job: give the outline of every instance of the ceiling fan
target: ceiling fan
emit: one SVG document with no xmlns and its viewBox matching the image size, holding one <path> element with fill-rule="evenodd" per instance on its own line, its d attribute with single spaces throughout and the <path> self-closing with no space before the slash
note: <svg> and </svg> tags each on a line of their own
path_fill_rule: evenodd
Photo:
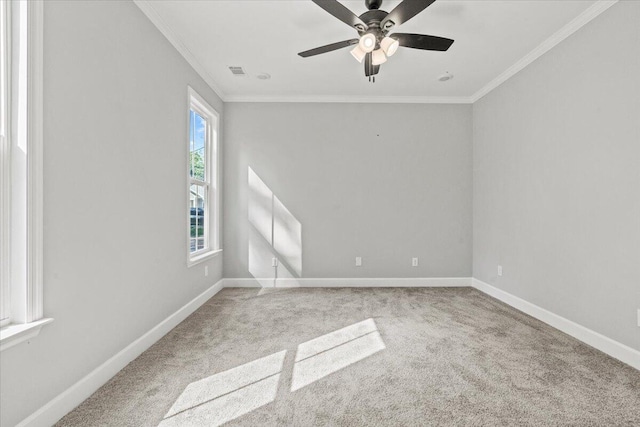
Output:
<svg viewBox="0 0 640 427">
<path fill-rule="evenodd" d="M 329 52 L 339 49 L 355 45 L 351 52 L 355 59 L 362 63 L 364 59 L 365 75 L 371 81 L 375 82 L 375 75 L 379 73 L 380 65 L 393 55 L 400 46 L 417 49 L 436 51 L 447 51 L 455 40 L 436 36 L 405 33 L 395 33 L 389 34 L 395 27 L 409 20 L 432 4 L 436 0 L 404 0 L 390 12 L 381 11 L 382 0 L 364 0 L 368 11 L 358 16 L 336 0 L 312 0 L 317 5 L 338 19 L 357 30 L 360 37 L 327 45 L 299 53 L 298 55 L 304 58 Z"/>
</svg>

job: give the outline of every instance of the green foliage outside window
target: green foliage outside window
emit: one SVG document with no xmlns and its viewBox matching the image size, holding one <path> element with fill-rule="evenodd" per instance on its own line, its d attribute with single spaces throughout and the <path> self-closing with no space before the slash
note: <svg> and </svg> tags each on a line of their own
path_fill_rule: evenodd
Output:
<svg viewBox="0 0 640 427">
<path fill-rule="evenodd" d="M 196 236 L 196 226 L 191 226 L 190 229 L 190 235 L 192 238 L 205 236 L 204 235 L 204 228 L 203 226 L 197 227 L 197 231 L 198 233 Z"/>
<path fill-rule="evenodd" d="M 200 153 L 196 151 L 197 152 L 191 152 L 191 157 L 190 168 L 191 166 L 190 174 L 193 178 L 204 181 L 205 177 L 205 166 L 203 158 Z"/>
</svg>

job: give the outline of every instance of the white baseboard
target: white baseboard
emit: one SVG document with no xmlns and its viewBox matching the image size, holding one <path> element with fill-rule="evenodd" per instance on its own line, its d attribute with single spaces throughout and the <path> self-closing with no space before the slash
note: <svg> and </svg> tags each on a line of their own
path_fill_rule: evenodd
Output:
<svg viewBox="0 0 640 427">
<path fill-rule="evenodd" d="M 230 287 L 255 287 L 259 288 L 264 287 L 290 288 L 301 287 L 328 287 L 332 288 L 337 287 L 470 287 L 472 279 L 469 277 L 453 278 L 445 278 L 287 278 L 274 280 L 273 278 L 258 279 L 254 278 L 227 278 L 223 279 L 223 285 L 225 288 Z"/>
<path fill-rule="evenodd" d="M 474 278 L 464 277 L 460 278 L 322 278 L 278 279 L 274 287 L 467 287 L 471 286 L 617 359 L 635 368 L 640 370 L 640 351 L 636 350 L 497 288 Z M 81 403 L 122 369 L 186 318 L 224 287 L 265 287 L 273 284 L 273 279 L 235 278 L 224 278 L 191 301 L 66 390 L 17 425 L 21 427 L 51 426 Z"/>
<path fill-rule="evenodd" d="M 223 288 L 222 279 L 202 293 L 122 350 L 56 397 L 18 424 L 18 427 L 27 427 L 51 426 L 81 403 L 119 372 L 123 368 L 146 350 Z"/>
<path fill-rule="evenodd" d="M 471 283 L 473 287 L 519 310 L 577 339 L 623 362 L 639 370 L 640 370 L 640 351 L 634 349 L 596 332 L 574 322 L 533 304 L 484 282 L 474 278 Z"/>
</svg>

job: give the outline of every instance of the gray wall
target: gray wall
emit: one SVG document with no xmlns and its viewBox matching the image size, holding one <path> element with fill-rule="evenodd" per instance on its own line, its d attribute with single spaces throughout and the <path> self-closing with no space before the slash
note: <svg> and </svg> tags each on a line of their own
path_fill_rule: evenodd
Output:
<svg viewBox="0 0 640 427">
<path fill-rule="evenodd" d="M 186 231 L 187 85 L 191 85 L 221 113 L 224 105 L 134 4 L 130 2 L 55 2 L 45 2 L 44 148 L 45 212 L 44 234 L 45 316 L 56 318 L 36 339 L 1 352 L 1 425 L 12 426 L 62 392 L 221 278 L 221 256 L 207 263 L 210 275 L 204 278 L 204 264 L 186 268 Z"/>
<path fill-rule="evenodd" d="M 636 323 L 636 311 L 640 306 L 640 78 L 640 2 L 620 2 L 607 11 L 474 105 L 474 217 L 473 272 L 475 277 L 633 348 L 640 349 L 640 330 Z M 504 269 L 503 277 L 496 277 L 499 263 Z"/>
<path fill-rule="evenodd" d="M 225 190 L 224 277 L 265 277 L 274 274 L 270 265 L 271 253 L 288 261 L 278 272 L 278 277 L 336 278 L 361 277 L 469 277 L 471 273 L 472 133 L 471 105 L 311 104 L 227 104 L 225 114 Z M 248 168 L 252 168 L 264 190 L 272 192 L 276 199 L 272 210 L 270 199 L 257 190 L 249 188 Z M 275 239 L 272 245 L 269 226 L 273 216 Z M 355 256 L 363 256 L 363 267 L 354 267 Z M 420 257 L 420 267 L 411 267 L 411 257 Z M 256 224 L 248 213 L 252 210 L 258 219 Z M 284 230 L 278 235 L 278 222 Z"/>
<path fill-rule="evenodd" d="M 273 274 L 267 264 L 272 254 L 282 258 L 289 275 L 307 277 L 470 277 L 472 262 L 472 161 L 473 165 L 473 274 L 478 278 L 630 346 L 640 348 L 635 312 L 640 303 L 640 104 L 640 28 L 640 2 L 621 2 L 473 106 L 457 105 L 229 104 L 224 112 L 225 207 L 225 277 Z M 1 425 L 13 425 L 49 401 L 222 277 L 222 256 L 188 270 L 185 262 L 186 86 L 191 85 L 222 114 L 223 104 L 131 2 L 71 2 L 45 2 L 45 315 L 57 319 L 36 338 L 1 353 Z M 410 257 L 420 257 L 420 267 L 410 268 Z M 355 255 L 365 258 L 361 268 L 353 266 Z M 496 265 L 504 265 L 504 276 L 496 277 Z M 210 267 L 210 277 L 204 278 L 204 264 Z"/>
</svg>

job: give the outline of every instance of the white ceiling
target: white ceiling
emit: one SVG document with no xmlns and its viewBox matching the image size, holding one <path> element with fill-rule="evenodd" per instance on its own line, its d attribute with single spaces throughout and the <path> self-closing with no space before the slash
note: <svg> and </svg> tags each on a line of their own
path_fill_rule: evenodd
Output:
<svg viewBox="0 0 640 427">
<path fill-rule="evenodd" d="M 298 52 L 335 42 L 357 37 L 356 31 L 327 13 L 309 0 L 215 0 L 211 1 L 165 0 L 161 1 L 136 1 L 142 10 L 176 43 L 181 44 L 181 50 L 226 100 L 379 99 L 436 99 L 463 102 L 486 90 L 500 75 L 520 61 L 556 33 L 596 6 L 596 0 L 515 0 L 505 1 L 475 0 L 467 1 L 439 0 L 420 14 L 397 28 L 397 32 L 421 33 L 451 38 L 456 41 L 447 52 L 431 52 L 402 48 L 382 66 L 375 85 L 364 78 L 363 65 L 352 59 L 348 48 L 308 58 L 298 57 Z M 366 11 L 363 0 L 341 2 L 358 15 Z M 228 66 L 242 66 L 249 75 L 245 77 L 232 76 Z M 400 0 L 384 0 L 382 10 L 391 11 Z M 455 75 L 454 79 L 444 83 L 437 80 L 438 76 L 447 71 Z M 271 74 L 271 80 L 259 80 L 255 76 L 261 73 Z"/>
</svg>

